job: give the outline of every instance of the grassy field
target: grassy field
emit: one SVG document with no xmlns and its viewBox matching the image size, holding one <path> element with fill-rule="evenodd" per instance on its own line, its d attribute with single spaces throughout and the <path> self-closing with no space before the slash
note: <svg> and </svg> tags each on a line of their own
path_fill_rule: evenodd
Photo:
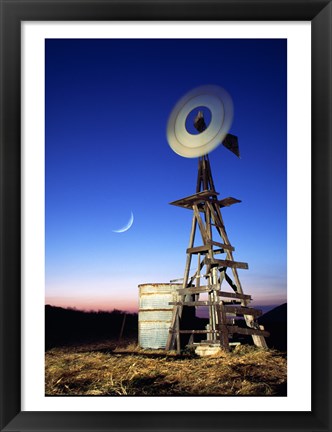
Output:
<svg viewBox="0 0 332 432">
<path fill-rule="evenodd" d="M 62 348 L 54 348 L 46 352 L 45 365 L 45 394 L 63 396 L 69 395 L 104 396 L 176 396 L 203 395 L 210 396 L 217 395 L 221 396 L 240 395 L 279 396 L 286 395 L 287 368 L 285 355 L 277 351 L 271 350 L 264 350 L 245 345 L 237 347 L 231 353 L 223 353 L 210 357 L 197 357 L 192 351 L 180 356 L 173 352 L 166 352 L 162 350 L 142 350 L 134 344 L 123 346 L 117 346 L 109 342 Z"/>
</svg>

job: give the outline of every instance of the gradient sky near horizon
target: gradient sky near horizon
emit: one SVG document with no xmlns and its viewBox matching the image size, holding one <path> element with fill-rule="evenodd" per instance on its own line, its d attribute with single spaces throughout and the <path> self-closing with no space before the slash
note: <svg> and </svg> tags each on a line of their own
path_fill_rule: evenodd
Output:
<svg viewBox="0 0 332 432">
<path fill-rule="evenodd" d="M 193 194 L 196 186 L 197 160 L 180 157 L 171 150 L 166 139 L 166 127 L 169 114 L 179 98 L 194 87 L 207 84 L 221 85 L 231 94 L 234 104 L 234 119 L 230 132 L 239 137 L 241 160 L 221 145 L 209 154 L 215 185 L 221 199 L 230 196 L 240 199 L 241 203 L 222 210 L 228 236 L 235 249 L 234 260 L 248 262 L 250 270 L 238 270 L 244 292 L 252 295 L 256 305 L 278 305 L 286 302 L 287 120 L 287 41 L 283 39 L 163 39 L 86 39 L 47 39 L 45 47 L 45 100 L 46 130 L 45 191 L 46 304 L 90 310 L 121 310 L 138 311 L 138 285 L 151 282 L 165 283 L 183 276 L 192 217 L 191 211 L 169 205 L 171 201 Z M 132 227 L 124 233 L 113 233 L 128 222 L 131 212 L 135 215 Z"/>
</svg>

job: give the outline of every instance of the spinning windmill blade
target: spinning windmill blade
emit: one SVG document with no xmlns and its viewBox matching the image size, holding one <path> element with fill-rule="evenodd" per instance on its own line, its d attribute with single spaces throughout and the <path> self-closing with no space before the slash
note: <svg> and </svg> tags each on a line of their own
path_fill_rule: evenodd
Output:
<svg viewBox="0 0 332 432">
<path fill-rule="evenodd" d="M 238 141 L 238 139 L 235 135 L 229 134 L 228 133 L 222 143 L 226 148 L 232 152 L 237 156 L 240 157 Z M 204 115 L 202 111 L 199 111 L 194 121 L 194 126 L 199 133 L 203 132 L 207 127 L 205 122 Z"/>
<path fill-rule="evenodd" d="M 218 86 L 212 85 L 207 85 L 195 88 L 183 96 L 177 103 L 173 109 L 169 118 L 167 128 L 167 138 L 170 146 L 174 152 L 184 157 L 192 158 L 202 156 L 209 153 L 222 143 L 228 149 L 239 157 L 239 149 L 237 137 L 228 133 L 232 123 L 233 117 L 233 103 L 231 97 L 226 90 Z M 202 106 L 208 108 L 211 113 L 211 122 L 207 127 L 204 120 L 203 112 L 199 111 L 195 119 L 194 124 L 199 134 L 191 134 L 186 128 L 186 121 L 190 113 L 197 108 Z"/>
</svg>

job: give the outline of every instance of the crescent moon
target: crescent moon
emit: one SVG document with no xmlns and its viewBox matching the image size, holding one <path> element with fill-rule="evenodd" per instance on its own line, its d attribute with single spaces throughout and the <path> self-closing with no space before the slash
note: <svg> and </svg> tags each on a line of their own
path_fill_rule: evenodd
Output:
<svg viewBox="0 0 332 432">
<path fill-rule="evenodd" d="M 132 225 L 134 221 L 134 216 L 132 212 L 131 211 L 131 215 L 129 220 L 127 224 L 123 227 L 117 230 L 113 230 L 113 232 L 117 233 L 121 233 L 126 231 L 129 230 Z"/>
</svg>

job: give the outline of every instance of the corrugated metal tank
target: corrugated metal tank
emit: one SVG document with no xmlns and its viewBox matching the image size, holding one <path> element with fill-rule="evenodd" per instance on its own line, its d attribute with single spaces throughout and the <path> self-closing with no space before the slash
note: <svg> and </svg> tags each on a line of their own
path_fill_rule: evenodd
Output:
<svg viewBox="0 0 332 432">
<path fill-rule="evenodd" d="M 173 307 L 169 302 L 173 302 L 177 300 L 177 289 L 181 288 L 183 284 L 157 283 L 151 283 L 149 284 L 142 284 L 138 286 L 139 290 L 139 315 L 138 319 L 139 345 L 143 348 L 151 348 L 156 349 L 161 348 L 165 348 L 171 323 Z"/>
</svg>

